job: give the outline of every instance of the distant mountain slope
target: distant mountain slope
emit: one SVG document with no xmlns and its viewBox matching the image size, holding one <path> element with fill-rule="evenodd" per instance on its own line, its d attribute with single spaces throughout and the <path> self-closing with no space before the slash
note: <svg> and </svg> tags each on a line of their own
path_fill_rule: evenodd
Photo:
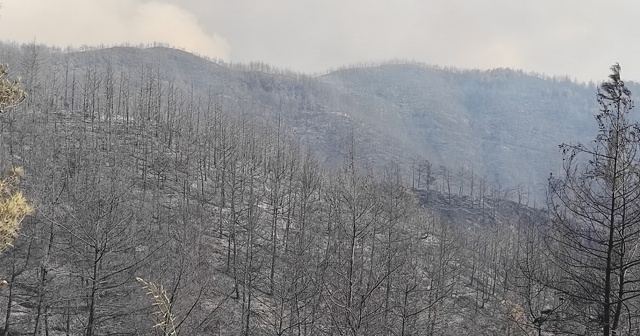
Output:
<svg viewBox="0 0 640 336">
<path fill-rule="evenodd" d="M 487 178 L 492 183 L 510 187 L 524 185 L 540 196 L 543 192 L 549 172 L 557 168 L 561 162 L 557 145 L 564 142 L 588 141 L 593 138 L 596 128 L 592 116 L 596 108 L 595 85 L 581 85 L 565 80 L 550 80 L 508 69 L 484 71 L 447 70 L 415 64 L 387 64 L 373 67 L 351 68 L 340 70 L 315 78 L 309 76 L 276 71 L 261 63 L 232 66 L 214 63 L 182 51 L 160 47 L 144 49 L 125 47 L 53 55 L 77 69 L 77 77 L 90 66 L 103 67 L 110 63 L 118 72 L 127 73 L 131 80 L 143 80 L 161 68 L 163 74 L 159 85 L 175 85 L 201 99 L 209 99 L 221 108 L 243 113 L 273 123 L 280 118 L 300 142 L 312 146 L 330 165 L 346 154 L 353 139 L 357 155 L 368 160 L 368 164 L 376 171 L 388 161 L 400 162 L 410 171 L 410 162 L 417 158 L 430 160 L 435 166 L 444 165 L 453 170 L 461 169 Z M 27 52 L 23 48 L 11 53 L 5 45 L 0 62 L 21 64 L 17 57 Z M 23 65 L 12 68 L 25 76 Z M 629 88 L 637 92 L 638 85 L 632 84 Z"/>
<path fill-rule="evenodd" d="M 591 116 L 595 108 L 595 88 L 572 83 L 547 80 L 510 70 L 452 72 L 414 65 L 385 65 L 374 68 L 344 70 L 327 75 L 321 80 L 343 90 L 345 97 L 350 96 L 359 108 L 361 122 L 387 129 L 383 136 L 392 137 L 433 161 L 453 167 L 463 166 L 488 176 L 492 181 L 511 186 L 521 184 L 542 188 L 546 177 L 559 160 L 557 145 L 563 142 L 584 141 L 594 134 L 595 126 Z"/>
</svg>

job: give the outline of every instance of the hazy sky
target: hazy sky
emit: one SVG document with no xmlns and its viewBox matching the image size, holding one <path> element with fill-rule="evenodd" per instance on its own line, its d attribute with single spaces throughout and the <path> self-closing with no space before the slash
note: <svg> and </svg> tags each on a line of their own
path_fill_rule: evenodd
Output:
<svg viewBox="0 0 640 336">
<path fill-rule="evenodd" d="M 236 62 L 262 61 L 280 67 L 307 72 L 321 72 L 329 68 L 360 62 L 379 61 L 397 58 L 414 60 L 433 64 L 471 68 L 512 67 L 554 75 L 569 75 L 580 80 L 604 80 L 609 72 L 608 67 L 615 62 L 621 63 L 623 78 L 640 81 L 640 0 L 322 0 L 9 0 L 0 0 L 0 39 L 67 46 L 151 42 L 164 42 L 203 54 Z"/>
</svg>

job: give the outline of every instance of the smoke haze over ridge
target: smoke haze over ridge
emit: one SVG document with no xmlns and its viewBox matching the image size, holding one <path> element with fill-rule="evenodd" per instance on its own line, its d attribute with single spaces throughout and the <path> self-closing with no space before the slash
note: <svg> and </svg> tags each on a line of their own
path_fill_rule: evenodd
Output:
<svg viewBox="0 0 640 336">
<path fill-rule="evenodd" d="M 414 60 L 438 65 L 485 69 L 499 67 L 511 67 L 553 75 L 568 76 L 584 81 L 605 79 L 611 63 L 618 62 L 622 65 L 622 75 L 627 79 L 640 80 L 640 65 L 635 59 L 640 47 L 634 32 L 640 31 L 640 20 L 635 19 L 640 10 L 640 1 L 620 0 L 605 3 L 594 0 L 580 0 L 523 2 L 506 0 L 453 1 L 445 0 L 402 0 L 393 2 L 381 0 L 284 0 L 270 1 L 258 0 L 212 1 L 190 0 L 55 0 L 3 0 L 0 12 L 0 39 L 68 46 L 108 44 L 165 42 L 200 54 L 236 62 L 262 61 L 272 65 L 304 72 L 321 72 L 330 68 L 358 62 L 375 62 L 397 58 Z"/>
</svg>

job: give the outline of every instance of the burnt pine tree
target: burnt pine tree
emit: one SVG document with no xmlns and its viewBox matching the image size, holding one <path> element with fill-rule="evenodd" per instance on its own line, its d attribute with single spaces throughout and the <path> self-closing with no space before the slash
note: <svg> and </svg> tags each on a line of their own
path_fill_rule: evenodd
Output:
<svg viewBox="0 0 640 336">
<path fill-rule="evenodd" d="M 596 95 L 600 108 L 596 116 L 599 129 L 597 136 L 591 145 L 577 144 L 560 146 L 563 153 L 563 176 L 550 178 L 549 201 L 552 217 L 550 235 L 551 260 L 559 267 L 551 286 L 568 301 L 563 313 L 567 320 L 565 326 L 581 334 L 622 335 L 637 334 L 640 320 L 640 226 L 640 125 L 629 120 L 629 112 L 634 107 L 630 92 L 620 78 L 620 66 L 616 64 L 611 67 L 609 80 L 601 84 Z"/>
</svg>

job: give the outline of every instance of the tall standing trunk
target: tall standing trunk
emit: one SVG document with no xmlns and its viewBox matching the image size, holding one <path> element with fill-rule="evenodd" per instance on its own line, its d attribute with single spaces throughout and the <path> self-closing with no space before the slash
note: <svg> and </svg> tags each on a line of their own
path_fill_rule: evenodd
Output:
<svg viewBox="0 0 640 336">
<path fill-rule="evenodd" d="M 97 245 L 94 249 L 94 256 L 92 273 L 91 278 L 91 292 L 89 298 L 89 314 L 87 319 L 87 323 L 85 329 L 85 336 L 93 336 L 95 327 L 95 317 L 98 295 L 97 297 L 98 289 L 98 278 L 99 268 L 101 257 L 101 252 Z"/>
<path fill-rule="evenodd" d="M 14 297 L 14 293 L 13 291 L 16 278 L 16 263 L 15 248 L 13 252 L 13 257 L 11 277 L 8 286 L 8 296 L 7 307 L 6 311 L 5 318 L 4 328 L 1 336 L 10 336 L 9 330 L 11 322 L 12 304 Z"/>
</svg>

